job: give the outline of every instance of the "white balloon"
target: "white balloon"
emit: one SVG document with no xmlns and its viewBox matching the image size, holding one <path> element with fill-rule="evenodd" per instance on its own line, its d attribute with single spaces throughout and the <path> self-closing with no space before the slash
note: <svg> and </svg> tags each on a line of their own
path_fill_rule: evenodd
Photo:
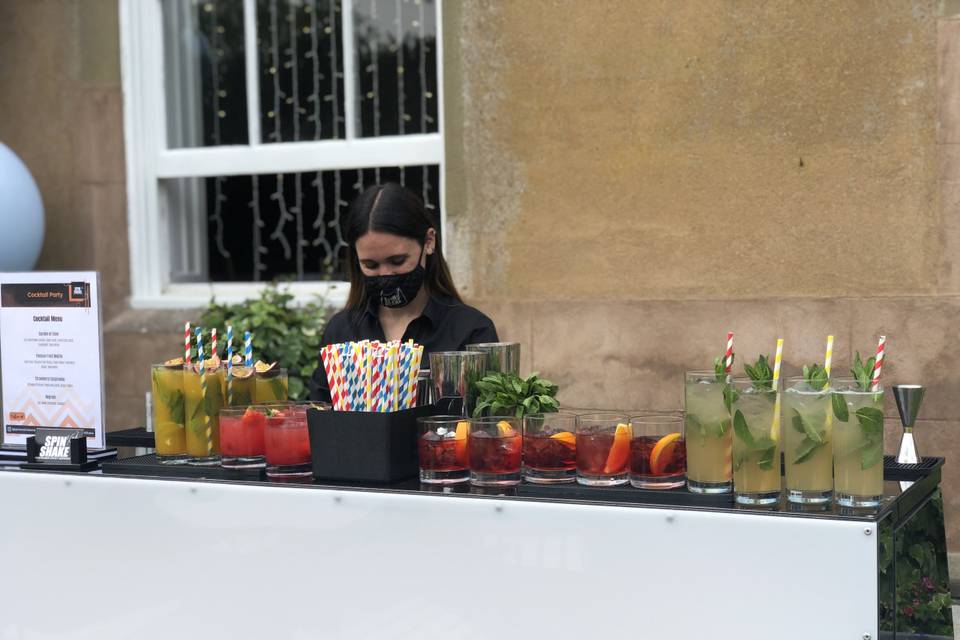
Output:
<svg viewBox="0 0 960 640">
<path fill-rule="evenodd" d="M 30 271 L 35 266 L 41 252 L 44 236 L 44 209 L 40 193 L 35 181 L 24 163 L 5 145 L 0 142 L 0 271 Z"/>
</svg>

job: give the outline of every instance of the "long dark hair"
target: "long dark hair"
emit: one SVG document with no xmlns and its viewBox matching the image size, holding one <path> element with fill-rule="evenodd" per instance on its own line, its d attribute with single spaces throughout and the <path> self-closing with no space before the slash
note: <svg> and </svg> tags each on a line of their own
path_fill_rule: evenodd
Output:
<svg viewBox="0 0 960 640">
<path fill-rule="evenodd" d="M 361 311 L 367 303 L 367 293 L 356 250 L 356 241 L 370 230 L 415 239 L 422 247 L 425 243 L 428 230 L 432 227 L 436 233 L 434 254 L 426 256 L 426 275 L 425 282 L 428 292 L 441 295 L 462 302 L 442 254 L 440 229 L 434 215 L 425 208 L 421 199 L 415 194 L 399 184 L 388 183 L 369 187 L 352 202 L 346 224 L 345 239 L 348 244 L 348 263 L 347 268 L 351 285 L 346 307 L 350 311 Z"/>
</svg>

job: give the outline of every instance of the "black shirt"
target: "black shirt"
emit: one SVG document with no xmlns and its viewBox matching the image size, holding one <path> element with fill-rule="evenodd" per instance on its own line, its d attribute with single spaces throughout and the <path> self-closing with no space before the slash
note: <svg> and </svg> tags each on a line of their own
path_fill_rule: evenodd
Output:
<svg viewBox="0 0 960 640">
<path fill-rule="evenodd" d="M 430 352 L 463 350 L 468 344 L 499 341 L 493 321 L 477 309 L 452 299 L 431 295 L 421 315 L 410 322 L 401 341 L 413 340 L 424 347 L 422 368 L 428 368 Z M 335 314 L 327 323 L 321 341 L 321 347 L 331 344 L 353 341 L 370 340 L 387 341 L 378 317 L 379 305 L 372 303 L 362 311 L 343 310 Z M 323 365 L 318 353 L 318 365 L 311 382 L 311 397 L 316 400 L 329 401 L 329 389 Z"/>
</svg>

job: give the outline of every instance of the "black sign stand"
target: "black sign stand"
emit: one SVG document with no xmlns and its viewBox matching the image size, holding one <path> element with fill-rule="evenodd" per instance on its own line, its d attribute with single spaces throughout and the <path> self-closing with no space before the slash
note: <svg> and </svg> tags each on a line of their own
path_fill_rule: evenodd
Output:
<svg viewBox="0 0 960 640">
<path fill-rule="evenodd" d="M 27 462 L 19 466 L 23 469 L 54 471 L 65 471 L 86 472 L 98 468 L 99 460 L 87 460 L 86 438 L 74 438 L 70 440 L 70 460 L 45 460 L 38 457 L 40 453 L 40 446 L 33 435 L 27 439 Z"/>
</svg>

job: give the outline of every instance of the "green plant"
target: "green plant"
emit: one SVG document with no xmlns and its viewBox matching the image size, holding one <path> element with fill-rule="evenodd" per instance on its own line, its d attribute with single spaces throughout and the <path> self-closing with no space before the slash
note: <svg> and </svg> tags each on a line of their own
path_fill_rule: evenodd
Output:
<svg viewBox="0 0 960 640">
<path fill-rule="evenodd" d="M 820 391 L 824 389 L 828 381 L 828 376 L 825 368 L 816 363 L 808 365 L 804 365 L 802 371 L 804 379 L 813 390 Z"/>
<path fill-rule="evenodd" d="M 850 370 L 852 375 L 856 380 L 861 391 L 869 391 L 871 387 L 873 371 L 875 363 L 875 357 L 871 357 L 865 361 L 862 361 L 859 351 L 856 351 L 853 366 Z"/>
<path fill-rule="evenodd" d="M 550 381 L 538 378 L 537 374 L 531 374 L 528 378 L 524 379 L 510 372 L 504 373 L 495 372 L 487 375 L 475 383 L 478 394 L 478 402 L 474 412 L 474 417 L 478 417 L 489 411 L 491 415 L 505 415 L 510 414 L 520 418 L 526 415 L 555 412 L 559 410 L 559 404 L 555 397 L 559 387 Z"/>
<path fill-rule="evenodd" d="M 753 382 L 754 387 L 767 389 L 769 390 L 773 388 L 773 372 L 770 366 L 769 356 L 764 355 L 760 355 L 755 364 L 744 363 L 744 369 L 746 374 Z"/>
<path fill-rule="evenodd" d="M 250 331 L 253 335 L 254 358 L 269 362 L 277 362 L 288 370 L 289 397 L 293 400 L 305 399 L 308 392 L 306 382 L 313 374 L 317 366 L 322 330 L 331 309 L 323 298 L 297 305 L 289 288 L 273 283 L 265 288 L 260 297 L 235 304 L 218 304 L 213 298 L 201 318 L 200 325 L 206 331 L 215 326 L 221 333 L 218 349 L 225 358 L 226 344 L 226 325 L 232 325 L 234 330 L 234 353 L 243 353 L 243 332 Z"/>
</svg>

